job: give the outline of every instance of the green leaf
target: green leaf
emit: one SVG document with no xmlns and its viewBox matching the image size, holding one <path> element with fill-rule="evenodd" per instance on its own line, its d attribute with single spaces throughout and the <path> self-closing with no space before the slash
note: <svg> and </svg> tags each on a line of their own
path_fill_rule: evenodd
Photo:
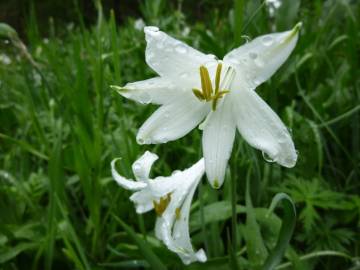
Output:
<svg viewBox="0 0 360 270">
<path fill-rule="evenodd" d="M 245 197 L 246 203 L 246 211 L 247 215 L 245 229 L 246 233 L 245 234 L 245 239 L 247 247 L 247 252 L 250 263 L 254 269 L 259 269 L 260 265 L 264 262 L 268 254 L 261 234 L 260 227 L 256 220 L 255 211 L 253 207 L 250 195 L 250 184 L 249 186 L 250 172 L 247 177 L 246 193 Z"/>
<path fill-rule="evenodd" d="M 153 269 L 158 270 L 168 269 L 166 267 L 159 258 L 151 249 L 147 243 L 136 234 L 134 230 L 125 223 L 119 218 L 115 216 L 113 216 L 115 219 L 121 226 L 130 237 L 131 237 L 138 247 L 140 252 L 148 262 Z"/>
<path fill-rule="evenodd" d="M 232 215 L 232 209 L 231 202 L 227 201 L 220 201 L 211 204 L 204 207 L 203 212 L 204 210 L 204 224 L 207 224 L 215 222 L 222 221 L 229 219 Z M 201 228 L 201 215 L 200 211 L 198 211 L 191 215 L 190 225 L 191 231 L 193 231 Z M 241 205 L 237 205 L 236 208 L 236 213 L 243 213 L 247 212 L 245 207 Z"/>
<path fill-rule="evenodd" d="M 275 268 L 280 262 L 286 250 L 289 245 L 290 240 L 294 230 L 296 219 L 296 211 L 295 206 L 291 198 L 287 194 L 283 193 L 279 193 L 274 196 L 271 204 L 269 209 L 269 213 L 273 212 L 274 209 L 278 204 L 281 200 L 283 207 L 284 213 L 281 227 L 277 243 L 275 247 L 267 258 L 263 267 L 264 270 L 271 270 Z"/>
<path fill-rule="evenodd" d="M 2 251 L 0 254 L 0 264 L 4 263 L 14 258 L 20 254 L 21 252 L 38 247 L 38 244 L 34 243 L 21 243 L 14 247 L 9 249 L 10 250 Z"/>
</svg>

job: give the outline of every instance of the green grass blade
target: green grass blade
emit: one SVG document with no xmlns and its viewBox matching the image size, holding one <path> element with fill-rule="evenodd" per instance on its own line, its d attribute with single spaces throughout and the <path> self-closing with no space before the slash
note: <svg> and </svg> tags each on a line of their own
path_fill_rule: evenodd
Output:
<svg viewBox="0 0 360 270">
<path fill-rule="evenodd" d="M 267 258 L 263 267 L 264 270 L 271 270 L 275 268 L 280 262 L 288 246 L 294 230 L 296 219 L 296 211 L 295 206 L 291 198 L 287 194 L 283 193 L 277 193 L 274 197 L 270 206 L 268 213 L 271 213 L 280 201 L 282 202 L 284 213 L 281 227 L 277 243 L 275 247 Z"/>
<path fill-rule="evenodd" d="M 131 237 L 138 247 L 140 252 L 148 262 L 153 269 L 156 270 L 163 270 L 167 269 L 158 256 L 154 253 L 146 242 L 137 235 L 136 235 L 135 231 L 119 218 L 115 216 L 113 216 L 115 219 L 121 226 L 130 237 Z"/>
</svg>

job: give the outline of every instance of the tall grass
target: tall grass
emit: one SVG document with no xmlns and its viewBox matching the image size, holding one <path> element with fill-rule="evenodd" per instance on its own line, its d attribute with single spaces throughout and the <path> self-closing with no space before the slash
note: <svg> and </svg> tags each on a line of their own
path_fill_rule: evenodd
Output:
<svg viewBox="0 0 360 270">
<path fill-rule="evenodd" d="M 265 162 L 261 154 L 250 148 L 238 135 L 223 190 L 211 190 L 204 178 L 193 204 L 190 225 L 194 246 L 204 246 L 210 260 L 205 264 L 196 264 L 186 267 L 154 237 L 153 228 L 155 217 L 153 213 L 137 216 L 128 198 L 130 194 L 117 186 L 110 176 L 109 166 L 111 159 L 121 156 L 119 171 L 131 178 L 131 164 L 145 149 L 154 151 L 161 156 L 153 174 L 165 175 L 176 169 L 185 168 L 202 156 L 200 134 L 198 130 L 175 142 L 153 146 L 138 146 L 134 138 L 140 125 L 154 110 L 155 106 L 142 106 L 126 100 L 110 90 L 109 86 L 149 78 L 155 74 L 146 65 L 144 59 L 144 34 L 133 26 L 136 18 L 127 17 L 123 24 L 117 25 L 115 12 L 103 13 L 98 0 L 99 19 L 95 25 L 86 27 L 79 11 L 76 25 L 59 25 L 50 18 L 47 38 L 41 34 L 34 6 L 30 7 L 26 39 L 27 51 L 5 38 L 1 39 L 0 90 L 0 269 L 122 269 L 155 267 L 173 269 L 228 269 L 232 267 L 258 269 L 256 251 L 252 252 L 247 244 L 255 229 L 261 232 L 264 252 L 274 246 L 281 221 L 277 216 L 266 217 L 267 209 L 275 192 L 287 192 L 295 202 L 299 213 L 294 235 L 280 270 L 292 265 L 292 269 L 349 269 L 358 262 L 360 246 L 359 230 L 360 222 L 359 172 L 360 152 L 360 30 L 360 4 L 356 1 L 283 1 L 283 5 L 271 17 L 265 4 L 260 1 L 241 1 L 216 3 L 209 1 L 199 2 L 194 10 L 192 1 L 179 1 L 177 5 L 169 1 L 142 1 L 139 9 L 147 25 L 155 24 L 172 35 L 207 53 L 212 53 L 221 58 L 229 50 L 260 34 L 289 29 L 300 20 L 304 25 L 298 45 L 290 58 L 271 80 L 259 87 L 257 91 L 281 117 L 290 129 L 299 153 L 299 162 L 294 169 L 286 169 Z M 245 220 L 245 200 L 249 208 L 249 199 L 254 209 L 252 219 Z M 246 179 L 250 180 L 249 194 L 245 197 Z"/>
</svg>

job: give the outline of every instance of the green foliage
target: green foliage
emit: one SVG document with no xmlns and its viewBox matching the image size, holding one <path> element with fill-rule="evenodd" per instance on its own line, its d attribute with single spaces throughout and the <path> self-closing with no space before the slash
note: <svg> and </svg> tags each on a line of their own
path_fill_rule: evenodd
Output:
<svg viewBox="0 0 360 270">
<path fill-rule="evenodd" d="M 268 215 L 268 205 L 276 192 L 285 192 L 292 198 L 299 214 L 293 237 L 281 263 L 276 269 L 355 269 L 359 256 L 360 196 L 359 178 L 360 148 L 360 65 L 359 58 L 360 39 L 359 24 L 360 4 L 356 1 L 283 1 L 281 8 L 271 15 L 264 1 L 185 1 L 142 1 L 137 11 L 147 25 L 155 24 L 168 33 L 207 53 L 216 54 L 220 59 L 230 50 L 261 34 L 289 29 L 298 21 L 304 22 L 299 41 L 293 54 L 271 80 L 256 89 L 290 128 L 299 154 L 299 161 L 294 169 L 286 169 L 265 162 L 261 154 L 250 148 L 238 135 L 234 148 L 224 189 L 212 190 L 204 179 L 193 202 L 190 225 L 194 247 L 204 247 L 209 258 L 206 264 L 196 263 L 186 267 L 154 237 L 155 213 L 138 216 L 128 198 L 130 194 L 117 186 L 110 176 L 110 160 L 116 157 L 123 157 L 119 169 L 126 176 L 131 176 L 131 163 L 146 150 L 152 150 L 161 156 L 153 175 L 166 175 L 174 169 L 186 168 L 201 156 L 201 133 L 197 130 L 177 141 L 161 145 L 139 146 L 134 139 L 140 125 L 154 110 L 156 106 L 142 106 L 121 97 L 109 87 L 152 77 L 154 73 L 144 62 L 144 33 L 134 27 L 137 16 L 120 18 L 121 24 L 116 25 L 117 13 L 103 11 L 100 1 L 93 1 L 99 13 L 95 25 L 86 25 L 79 5 L 70 6 L 78 16 L 73 18 L 74 23 L 65 24 L 49 19 L 49 24 L 39 24 L 36 12 L 37 2 L 29 6 L 25 27 L 26 41 L 9 25 L 0 23 L 0 269 L 139 269 L 164 266 L 170 269 L 259 269 L 276 245 L 286 211 Z"/>
</svg>

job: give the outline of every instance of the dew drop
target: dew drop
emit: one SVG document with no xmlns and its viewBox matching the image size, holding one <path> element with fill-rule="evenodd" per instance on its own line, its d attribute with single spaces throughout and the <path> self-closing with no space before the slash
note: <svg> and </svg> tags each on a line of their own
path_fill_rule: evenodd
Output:
<svg viewBox="0 0 360 270">
<path fill-rule="evenodd" d="M 137 138 L 137 140 L 138 144 L 142 144 L 140 145 L 145 144 L 145 140 L 142 138 Z"/>
<path fill-rule="evenodd" d="M 255 64 L 260 67 L 263 67 L 264 66 L 264 62 L 258 58 L 254 60 Z"/>
<path fill-rule="evenodd" d="M 262 38 L 262 42 L 265 46 L 269 46 L 272 45 L 273 41 L 273 38 L 270 36 L 266 36 Z"/>
<path fill-rule="evenodd" d="M 141 102 L 143 104 L 149 104 L 151 101 L 151 97 L 148 93 L 144 92 L 145 93 L 141 93 L 139 96 L 139 102 Z"/>
<path fill-rule="evenodd" d="M 133 171 L 137 173 L 139 173 L 141 171 L 141 167 L 143 167 L 137 162 L 135 162 L 133 166 Z"/>
<path fill-rule="evenodd" d="M 254 60 L 256 59 L 258 55 L 256 55 L 258 54 L 254 52 L 250 52 L 249 55 L 250 58 Z"/>
<path fill-rule="evenodd" d="M 188 77 L 189 76 L 187 72 L 182 72 L 180 75 L 180 77 L 184 79 Z"/>
<path fill-rule="evenodd" d="M 174 176 L 179 175 L 180 171 L 181 170 L 176 170 L 174 171 L 173 171 L 171 175 Z"/>
<path fill-rule="evenodd" d="M 267 153 L 263 151 L 262 154 L 263 157 L 265 161 L 272 163 L 276 161 L 270 157 Z"/>
<path fill-rule="evenodd" d="M 187 49 L 185 45 L 181 43 L 179 43 L 179 44 L 175 46 L 175 51 L 181 54 L 185 54 L 187 51 Z"/>
</svg>

